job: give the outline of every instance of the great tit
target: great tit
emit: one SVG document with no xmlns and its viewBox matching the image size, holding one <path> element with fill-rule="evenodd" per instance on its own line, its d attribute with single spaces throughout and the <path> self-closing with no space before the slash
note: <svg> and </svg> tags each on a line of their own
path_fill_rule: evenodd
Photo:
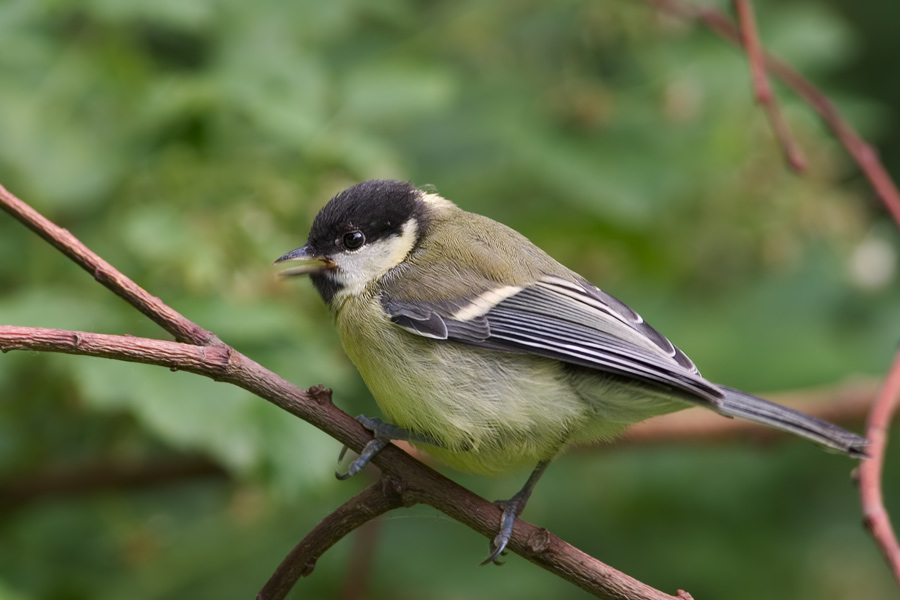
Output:
<svg viewBox="0 0 900 600">
<path fill-rule="evenodd" d="M 509 541 L 515 521 L 548 463 L 569 444 L 613 440 L 635 422 L 695 405 L 786 431 L 853 457 L 865 457 L 866 439 L 829 423 L 704 379 L 688 357 L 626 305 L 557 262 L 521 234 L 486 217 L 467 212 L 441 196 L 398 181 L 370 179 L 339 193 L 316 215 L 306 244 L 275 261 L 297 263 L 282 275 L 308 274 L 334 317 L 344 349 L 358 369 L 388 422 L 360 416 L 375 437 L 348 469 L 347 477 L 357 472 L 392 439 L 405 439 L 454 469 L 494 475 L 525 468 L 535 469 L 523 489 L 501 505 L 504 513 L 487 562 L 495 562 Z"/>
</svg>

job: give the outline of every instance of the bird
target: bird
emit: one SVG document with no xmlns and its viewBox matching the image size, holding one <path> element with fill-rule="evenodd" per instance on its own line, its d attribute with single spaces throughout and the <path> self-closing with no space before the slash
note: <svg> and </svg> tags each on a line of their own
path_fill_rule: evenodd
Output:
<svg viewBox="0 0 900 600">
<path fill-rule="evenodd" d="M 332 314 L 345 352 L 358 369 L 385 419 L 360 415 L 358 419 L 374 436 L 340 479 L 357 473 L 392 440 L 404 440 L 454 469 L 494 476 L 531 468 L 527 483 L 511 499 L 498 502 L 503 515 L 484 564 L 498 563 L 511 538 L 515 522 L 549 463 L 572 444 L 614 440 L 638 421 L 698 405 L 728 417 L 741 418 L 800 436 L 830 450 L 863 459 L 868 440 L 830 423 L 705 379 L 687 355 L 622 302 L 555 260 L 520 233 L 496 221 L 464 210 L 429 188 L 421 189 L 410 183 L 385 179 L 360 182 L 334 196 L 313 219 L 306 244 L 277 258 L 275 264 L 290 263 L 281 276 L 307 275 Z"/>
</svg>

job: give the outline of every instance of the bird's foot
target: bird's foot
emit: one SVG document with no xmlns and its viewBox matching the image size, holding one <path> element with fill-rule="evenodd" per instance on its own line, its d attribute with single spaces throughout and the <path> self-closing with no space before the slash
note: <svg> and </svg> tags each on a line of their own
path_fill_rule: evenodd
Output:
<svg viewBox="0 0 900 600">
<path fill-rule="evenodd" d="M 502 511 L 500 530 L 490 544 L 491 553 L 485 560 L 480 563 L 480 567 L 491 563 L 502 566 L 503 562 L 499 561 L 499 557 L 506 554 L 506 549 L 513 532 L 515 521 L 524 509 L 526 503 L 530 494 L 524 495 L 520 492 L 508 500 L 494 502 Z"/>
<path fill-rule="evenodd" d="M 497 565 L 504 564 L 497 559 L 504 554 L 513 534 L 514 523 L 523 510 L 535 486 L 549 464 L 550 459 L 545 459 L 539 463 L 529 477 L 522 489 L 507 501 L 499 501 L 495 503 L 502 511 L 500 529 L 497 535 L 492 541 L 490 547 L 490 556 L 482 562 L 481 566 L 492 563 Z"/>
<path fill-rule="evenodd" d="M 436 441 L 429 436 L 410 431 L 401 427 L 364 415 L 360 415 L 355 418 L 364 428 L 372 432 L 374 437 L 367 443 L 358 457 L 351 462 L 345 473 L 335 472 L 336 477 L 342 481 L 358 473 L 385 447 L 393 440 L 400 440 L 434 445 L 438 445 Z M 338 461 L 342 461 L 349 447 L 344 446 L 340 453 Z"/>
</svg>

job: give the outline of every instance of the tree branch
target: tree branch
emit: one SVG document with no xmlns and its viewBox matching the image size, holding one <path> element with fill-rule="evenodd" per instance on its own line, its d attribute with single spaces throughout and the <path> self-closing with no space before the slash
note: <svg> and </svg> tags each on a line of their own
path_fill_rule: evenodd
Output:
<svg viewBox="0 0 900 600">
<path fill-rule="evenodd" d="M 91 274 L 97 280 L 173 335 L 178 342 L 55 330 L 0 327 L 0 350 L 27 349 L 81 354 L 154 364 L 189 371 L 239 386 L 271 402 L 310 423 L 358 452 L 371 437 L 360 424 L 330 403 L 330 392 L 321 388 L 300 389 L 221 342 L 216 336 L 195 324 L 153 297 L 79 242 L 71 233 L 51 223 L 0 186 L 0 206 Z M 563 542 L 545 530 L 518 520 L 509 548 L 523 557 L 601 598 L 670 600 L 674 598 L 619 572 Z M 393 446 L 389 446 L 373 460 L 383 470 L 404 504 L 427 503 L 485 536 L 493 537 L 500 520 L 500 509 L 435 472 Z M 764 54 L 766 67 L 812 106 L 820 114 L 862 170 L 895 220 L 900 224 L 900 193 L 873 151 L 814 86 L 782 62 Z M 741 44 L 740 30 L 724 15 L 675 0 L 644 0 L 669 12 L 701 22 L 732 43 Z M 881 434 L 881 450 L 887 438 L 884 429 L 895 401 L 880 400 L 871 422 L 872 431 Z M 311 544 L 311 548 L 338 537 L 327 529 L 347 527 L 361 518 L 350 514 L 329 519 L 321 540 Z M 892 376 L 884 389 L 891 390 L 898 386 Z M 346 505 L 337 512 L 354 513 L 355 509 Z M 876 514 L 871 523 L 888 523 Z M 880 496 L 877 471 L 874 486 Z M 299 550 L 297 556 L 318 556 L 315 552 L 306 555 Z M 681 599 L 690 596 L 679 591 Z M 281 570 L 282 575 L 296 572 Z"/>
<path fill-rule="evenodd" d="M 358 422 L 331 403 L 330 390 L 318 387 L 303 391 L 228 346 L 206 347 L 142 338 L 38 328 L 0 326 L 0 351 L 33 350 L 92 356 L 158 365 L 171 369 L 187 371 L 239 386 L 271 402 L 290 413 L 307 421 L 356 451 L 360 451 L 371 436 Z M 671 596 L 635 580 L 576 549 L 544 530 L 518 519 L 509 548 L 535 564 L 601 598 L 624 600 L 674 600 Z M 389 445 L 372 460 L 399 485 L 405 507 L 419 502 L 431 506 L 487 537 L 494 537 L 502 515 L 499 508 L 434 471 L 393 445 Z"/>
<path fill-rule="evenodd" d="M 871 444 L 867 449 L 871 457 L 859 466 L 859 486 L 864 523 L 881 550 L 896 580 L 900 585 L 900 547 L 884 505 L 881 483 L 881 479 L 888 436 L 887 430 L 893 413 L 900 399 L 900 352 L 898 352 L 870 415 L 865 433 Z"/>
<path fill-rule="evenodd" d="M 222 344 L 216 336 L 190 321 L 155 297 L 148 293 L 88 248 L 69 232 L 50 221 L 0 185 L 0 207 L 89 273 L 99 282 L 174 336 L 176 340 L 199 345 Z"/>
<path fill-rule="evenodd" d="M 185 343 L 53 329 L 0 326 L 0 351 L 33 350 L 94 356 L 164 366 L 170 369 L 188 371 L 241 387 L 315 426 L 358 452 L 372 437 L 358 422 L 332 404 L 330 390 L 320 387 L 302 390 L 223 343 L 216 337 L 167 307 L 84 246 L 71 233 L 54 225 L 0 186 L 0 206 L 93 274 L 98 280 L 177 337 L 193 343 Z M 567 544 L 544 530 L 517 519 L 509 549 L 562 578 L 599 597 L 623 600 L 674 600 L 671 596 L 644 584 L 610 567 Z M 493 538 L 499 525 L 501 513 L 499 508 L 439 474 L 390 444 L 372 460 L 393 481 L 401 482 L 404 505 L 422 503 L 430 505 L 488 538 Z"/>
<path fill-rule="evenodd" d="M 388 477 L 384 477 L 363 490 L 325 518 L 288 554 L 262 589 L 257 595 L 257 600 L 283 600 L 300 578 L 310 575 L 321 555 L 341 539 L 362 525 L 389 511 L 403 506 L 401 483 Z"/>
<path fill-rule="evenodd" d="M 896 223 L 900 226 L 900 193 L 872 147 L 862 139 L 854 129 L 840 114 L 827 97 L 805 78 L 783 62 L 768 54 L 764 54 L 766 68 L 812 107 L 822 118 L 857 164 Z M 724 39 L 738 46 L 742 45 L 740 30 L 729 18 L 717 10 L 704 8 L 678 0 L 640 0 L 668 13 L 689 20 L 699 22 Z"/>
<path fill-rule="evenodd" d="M 872 458 L 860 466 L 861 487 L 860 493 L 866 524 L 882 550 L 896 579 L 900 584 L 900 550 L 882 500 L 881 479 L 884 451 L 887 441 L 887 426 L 896 407 L 900 384 L 900 356 L 887 377 L 881 394 L 872 409 L 869 421 L 867 436 L 872 443 L 870 450 Z M 900 227 L 900 192 L 874 150 L 840 114 L 827 97 L 805 78 L 781 61 L 767 54 L 763 54 L 765 66 L 811 106 L 822 118 L 857 164 L 896 223 Z M 742 45 L 743 41 L 740 29 L 719 11 L 698 7 L 680 0 L 642 0 L 668 13 L 701 23 L 724 39 L 736 45 Z"/>
<path fill-rule="evenodd" d="M 764 107 L 774 133 L 783 150 L 788 163 L 796 172 L 802 172 L 806 167 L 806 159 L 792 135 L 769 84 L 766 68 L 764 53 L 759 38 L 751 0 L 734 0 L 740 26 L 741 39 L 745 49 L 750 67 L 755 95 L 758 104 Z"/>
</svg>

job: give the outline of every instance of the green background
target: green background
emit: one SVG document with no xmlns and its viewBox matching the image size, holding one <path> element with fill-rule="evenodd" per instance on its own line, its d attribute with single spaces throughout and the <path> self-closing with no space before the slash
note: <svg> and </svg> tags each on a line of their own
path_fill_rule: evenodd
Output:
<svg viewBox="0 0 900 600">
<path fill-rule="evenodd" d="M 754 105 L 743 55 L 711 35 L 632 0 L 513 2 L 380 0 L 276 1 L 1 0 L 0 5 L 0 183 L 75 235 L 147 290 L 255 360 L 302 386 L 325 383 L 346 412 L 377 414 L 367 392 L 341 350 L 326 312 L 307 281 L 277 281 L 271 261 L 302 243 L 315 212 L 336 192 L 365 178 L 397 178 L 430 185 L 463 207 L 505 222 L 602 287 L 632 305 L 690 355 L 708 378 L 754 392 L 789 390 L 885 373 L 898 340 L 896 254 L 899 236 L 858 171 L 811 111 L 776 84 L 786 116 L 811 165 L 802 178 L 788 172 L 762 112 Z M 79 357 L 17 352 L 0 356 L 0 600 L 249 598 L 259 589 L 288 550 L 317 522 L 370 480 L 334 481 L 338 442 L 241 390 L 165 369 Z M 606 448 L 574 452 L 555 462 L 524 516 L 604 561 L 662 590 L 687 589 L 697 598 L 887 599 L 898 592 L 862 527 L 849 461 L 793 440 L 767 446 L 733 444 Z M 488 542 L 425 506 L 392 512 L 371 529 L 376 551 L 369 566 L 351 561 L 358 535 L 332 548 L 293 593 L 296 598 L 583 598 L 587 594 L 511 555 L 503 568 L 477 568 Z M 893 75 L 900 43 L 892 26 L 900 12 L 892 3 L 765 2 L 755 3 L 764 43 L 821 86 L 898 173 L 900 80 Z M 0 323 L 166 338 L 164 333 L 20 225 L 0 214 Z M 525 475 L 495 481 L 448 473 L 486 498 L 509 497 Z M 900 451 L 889 449 L 886 478 L 888 508 L 900 515 Z M 122 470 L 145 474 L 130 485 Z"/>
</svg>

